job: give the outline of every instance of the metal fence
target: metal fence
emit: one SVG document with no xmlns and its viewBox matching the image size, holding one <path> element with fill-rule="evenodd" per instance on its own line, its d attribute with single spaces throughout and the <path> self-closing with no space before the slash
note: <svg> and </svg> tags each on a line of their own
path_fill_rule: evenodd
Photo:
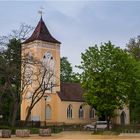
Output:
<svg viewBox="0 0 140 140">
<path fill-rule="evenodd" d="M 66 124 L 62 122 L 63 123 L 54 123 L 56 122 L 52 123 L 48 123 L 39 121 L 27 121 L 29 122 L 21 121 L 16 121 L 15 124 L 15 128 L 51 128 L 54 132 L 61 131 L 65 131 L 70 130 L 68 131 L 74 130 L 76 131 L 77 130 L 79 131 L 83 129 L 83 125 L 79 124 Z M 0 129 L 3 128 L 9 128 L 11 127 L 9 123 L 6 121 L 1 121 L 0 119 Z"/>
</svg>

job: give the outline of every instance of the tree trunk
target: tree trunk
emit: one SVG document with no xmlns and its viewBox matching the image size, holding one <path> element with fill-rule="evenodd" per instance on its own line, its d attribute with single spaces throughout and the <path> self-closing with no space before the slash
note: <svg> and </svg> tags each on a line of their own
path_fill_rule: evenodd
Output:
<svg viewBox="0 0 140 140">
<path fill-rule="evenodd" d="M 32 108 L 30 107 L 29 107 L 25 121 L 24 125 L 26 126 L 26 125 L 29 120 L 29 116 L 30 118 Z"/>
<path fill-rule="evenodd" d="M 2 96 L 0 96 L 0 109 L 1 111 L 2 103 L 3 103 L 2 100 Z"/>
<path fill-rule="evenodd" d="M 4 103 L 3 98 L 3 96 L 4 92 L 1 92 L 0 95 L 0 112 L 1 110 L 1 109 Z M 0 113 L 0 115 L 1 115 L 1 114 Z"/>
<path fill-rule="evenodd" d="M 31 111 L 28 111 L 25 121 L 26 123 L 28 121 L 31 114 Z"/>
<path fill-rule="evenodd" d="M 17 102 L 14 102 L 12 113 L 10 125 L 13 126 L 11 127 L 15 126 L 16 116 L 17 118 L 17 112 L 18 114 L 20 104 L 16 101 Z"/>
<path fill-rule="evenodd" d="M 107 129 L 110 130 L 110 123 L 111 117 L 109 115 L 107 118 Z"/>
</svg>

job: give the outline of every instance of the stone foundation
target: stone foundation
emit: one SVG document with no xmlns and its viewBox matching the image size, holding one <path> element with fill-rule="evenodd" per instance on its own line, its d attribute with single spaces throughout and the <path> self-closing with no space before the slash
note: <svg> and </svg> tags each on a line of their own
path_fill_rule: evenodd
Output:
<svg viewBox="0 0 140 140">
<path fill-rule="evenodd" d="M 16 131 L 16 137 L 29 137 L 30 135 L 30 130 L 26 129 L 21 130 L 19 129 L 17 130 Z"/>
<path fill-rule="evenodd" d="M 49 128 L 45 129 L 39 129 L 39 136 L 51 136 L 51 129 Z"/>
<path fill-rule="evenodd" d="M 0 130 L 0 138 L 10 138 L 11 136 L 11 130 L 6 129 L 8 130 L 4 129 L 6 130 Z"/>
</svg>

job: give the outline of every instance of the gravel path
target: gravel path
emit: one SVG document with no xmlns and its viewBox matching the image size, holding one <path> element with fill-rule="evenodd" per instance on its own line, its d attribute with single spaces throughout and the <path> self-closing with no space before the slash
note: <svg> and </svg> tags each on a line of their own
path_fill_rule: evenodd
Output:
<svg viewBox="0 0 140 140">
<path fill-rule="evenodd" d="M 73 131 L 64 131 L 66 132 L 62 132 L 58 134 L 52 134 L 52 136 L 48 137 L 40 137 L 37 135 L 32 135 L 29 137 L 25 138 L 21 138 L 13 136 L 10 138 L 0 138 L 0 140 L 25 140 L 23 139 L 32 140 L 50 140 L 54 139 L 59 140 L 140 140 L 140 135 L 132 135 L 130 134 L 126 135 L 126 134 L 124 135 L 122 134 L 118 136 L 116 135 L 91 135 L 91 132 Z"/>
</svg>

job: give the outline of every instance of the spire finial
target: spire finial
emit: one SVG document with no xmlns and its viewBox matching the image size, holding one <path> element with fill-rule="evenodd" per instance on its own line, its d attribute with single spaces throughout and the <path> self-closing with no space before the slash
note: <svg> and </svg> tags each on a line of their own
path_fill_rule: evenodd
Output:
<svg viewBox="0 0 140 140">
<path fill-rule="evenodd" d="M 40 6 L 40 10 L 38 12 L 40 15 L 42 20 L 42 15 L 44 14 L 43 9 L 45 8 L 41 7 Z"/>
</svg>

